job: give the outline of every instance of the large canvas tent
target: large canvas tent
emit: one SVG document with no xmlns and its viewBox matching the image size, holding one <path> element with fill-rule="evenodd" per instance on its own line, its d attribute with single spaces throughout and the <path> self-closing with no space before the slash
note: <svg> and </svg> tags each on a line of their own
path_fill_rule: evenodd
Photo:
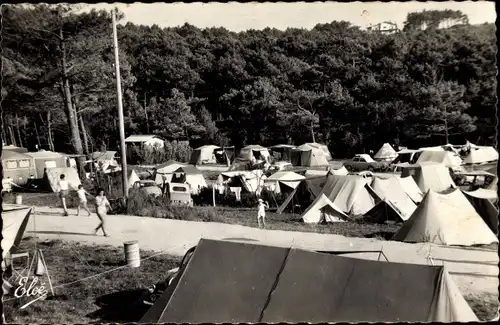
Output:
<svg viewBox="0 0 500 325">
<path fill-rule="evenodd" d="M 20 243 L 30 218 L 33 208 L 28 206 L 13 205 L 3 204 L 2 221 L 3 224 L 2 229 L 2 239 L 1 243 L 2 251 L 2 266 L 12 247 L 17 247 Z"/>
<path fill-rule="evenodd" d="M 460 190 L 458 189 L 448 194 L 442 194 L 429 190 L 422 201 L 413 214 L 394 235 L 394 240 L 408 242 L 429 242 L 444 245 L 455 245 L 466 246 L 496 243 L 498 239 Z"/>
<path fill-rule="evenodd" d="M 270 156 L 268 149 L 259 145 L 249 145 L 242 148 L 241 149 L 237 158 L 244 161 L 260 160 L 267 161 L 269 160 Z"/>
<path fill-rule="evenodd" d="M 442 164 L 431 162 L 423 162 L 412 165 L 407 165 L 402 168 L 401 178 L 402 177 L 412 176 L 422 192 L 426 193 L 430 189 L 437 192 L 441 192 L 456 186 L 450 175 L 449 169 Z"/>
<path fill-rule="evenodd" d="M 495 148 L 487 146 L 477 147 L 479 146 L 471 146 L 470 151 L 464 159 L 464 164 L 481 164 L 490 162 L 497 161 L 499 156 L 497 151 Z"/>
<path fill-rule="evenodd" d="M 36 171 L 34 159 L 30 156 L 25 153 L 15 152 L 17 151 L 2 150 L 1 157 L 3 169 L 3 176 L 5 179 L 10 178 L 13 183 L 21 186 L 27 184 L 30 178 L 36 178 Z"/>
<path fill-rule="evenodd" d="M 324 151 L 318 146 L 313 146 L 309 144 L 305 144 L 295 148 L 291 152 L 291 161 L 294 166 L 303 166 L 307 167 L 324 166 L 328 166 L 329 164 L 326 156 Z"/>
<path fill-rule="evenodd" d="M 35 163 L 36 174 L 36 178 L 43 178 L 46 169 L 53 168 L 63 168 L 68 167 L 68 158 L 64 155 L 60 153 L 45 150 L 41 150 L 37 152 L 31 152 L 25 153 L 32 157 Z"/>
<path fill-rule="evenodd" d="M 162 185 L 171 181 L 174 171 L 182 167 L 187 165 L 173 160 L 170 160 L 165 163 L 156 166 L 155 171 L 155 183 L 159 185 Z"/>
<path fill-rule="evenodd" d="M 293 190 L 306 178 L 301 175 L 294 172 L 288 171 L 281 171 L 273 174 L 266 179 L 264 185 L 267 189 L 276 193 L 283 193 L 285 189 L 289 189 Z"/>
<path fill-rule="evenodd" d="M 474 191 L 463 191 L 466 197 L 491 230 L 496 234 L 498 234 L 498 221 L 499 211 L 497 207 L 498 197 L 496 191 L 483 189 L 478 189 Z"/>
<path fill-rule="evenodd" d="M 44 181 L 46 187 L 54 192 L 58 191 L 58 186 L 60 179 L 60 175 L 65 174 L 65 179 L 69 185 L 71 189 L 77 189 L 81 182 L 78 174 L 76 169 L 68 167 L 64 168 L 51 168 L 46 170 L 44 178 L 45 182 Z"/>
<path fill-rule="evenodd" d="M 366 179 L 357 175 L 349 175 L 345 176 L 339 175 L 332 175 L 330 174 L 321 192 L 327 196 L 332 202 L 344 212 L 351 215 L 363 215 L 372 208 L 380 199 L 370 190 Z"/>
<path fill-rule="evenodd" d="M 191 190 L 191 194 L 196 194 L 200 192 L 201 189 L 207 187 L 206 181 L 202 173 L 196 167 L 191 165 L 186 165 L 188 166 L 183 166 L 174 171 L 171 181 L 173 183 L 185 183 L 189 185 Z"/>
<path fill-rule="evenodd" d="M 194 150 L 190 158 L 189 164 L 195 165 L 214 164 L 223 164 L 229 166 L 230 164 L 230 158 L 224 149 L 218 146 L 214 145 L 204 145 Z"/>
<path fill-rule="evenodd" d="M 267 178 L 264 174 L 262 170 L 255 170 L 251 171 L 232 171 L 224 172 L 219 175 L 217 180 L 214 186 L 220 191 L 218 192 L 223 192 L 228 187 L 240 187 L 246 191 L 252 193 L 260 193 L 264 185 Z"/>
<path fill-rule="evenodd" d="M 296 147 L 293 145 L 284 144 L 280 144 L 278 145 L 274 145 L 269 148 L 274 157 L 278 159 L 280 161 L 290 161 L 291 159 L 291 151 Z"/>
<path fill-rule="evenodd" d="M 413 202 L 417 204 L 421 202 L 423 198 L 424 194 L 420 189 L 412 176 L 409 176 L 405 177 L 399 177 L 397 178 L 399 182 L 403 188 L 406 194 L 411 198 Z"/>
<path fill-rule="evenodd" d="M 311 143 L 306 143 L 304 144 L 313 147 L 318 148 L 322 150 L 325 156 L 328 161 L 332 160 L 332 157 L 327 145 L 313 142 Z"/>
<path fill-rule="evenodd" d="M 388 161 L 392 161 L 398 157 L 398 154 L 392 147 L 389 143 L 384 143 L 382 146 L 374 156 L 375 159 L 378 160 Z"/>
<path fill-rule="evenodd" d="M 323 194 L 319 195 L 302 215 L 301 218 L 305 223 L 311 223 L 334 222 L 345 221 L 349 217 L 343 212 L 332 202 Z"/>
<path fill-rule="evenodd" d="M 420 155 L 417 161 L 419 163 L 432 162 L 442 164 L 449 168 L 453 168 L 460 167 L 463 163 L 460 157 L 456 154 L 452 152 L 448 151 L 444 151 L 424 150 Z"/>
<path fill-rule="evenodd" d="M 385 201 L 390 201 L 400 213 L 403 220 L 407 220 L 412 214 L 415 210 L 417 206 L 411 198 L 406 192 L 405 188 L 401 184 L 397 177 L 394 176 L 389 178 L 383 178 L 377 177 L 373 178 L 370 186 L 380 198 Z"/>
<path fill-rule="evenodd" d="M 367 260 L 289 248 L 275 247 L 236 242 L 201 239 L 197 246 L 190 252 L 173 281 L 139 322 L 144 323 L 293 323 L 374 322 L 466 322 L 478 320 L 444 267 Z"/>
</svg>

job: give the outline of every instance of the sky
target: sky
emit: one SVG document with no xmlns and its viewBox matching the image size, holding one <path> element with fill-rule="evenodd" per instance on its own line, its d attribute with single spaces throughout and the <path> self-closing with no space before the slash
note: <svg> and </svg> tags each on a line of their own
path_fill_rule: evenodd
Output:
<svg viewBox="0 0 500 325">
<path fill-rule="evenodd" d="M 267 27 L 283 30 L 290 27 L 311 29 L 317 24 L 344 20 L 363 28 L 384 21 L 393 21 L 401 29 L 408 13 L 425 10 L 460 10 L 468 16 L 471 24 L 479 24 L 487 22 L 494 23 L 496 19 L 495 3 L 486 1 L 444 2 L 392 2 L 388 3 L 374 2 L 356 2 L 344 3 L 331 1 L 310 3 L 301 2 L 291 3 L 180 3 L 135 3 L 129 4 L 117 3 L 111 4 L 103 3 L 99 4 L 85 5 L 85 8 L 110 9 L 115 6 L 125 15 L 125 19 L 119 23 L 131 22 L 140 25 L 151 25 L 156 24 L 162 27 L 171 27 L 180 26 L 188 23 L 200 28 L 213 27 L 224 27 L 229 30 L 237 32 L 252 29 L 263 29 Z"/>
</svg>

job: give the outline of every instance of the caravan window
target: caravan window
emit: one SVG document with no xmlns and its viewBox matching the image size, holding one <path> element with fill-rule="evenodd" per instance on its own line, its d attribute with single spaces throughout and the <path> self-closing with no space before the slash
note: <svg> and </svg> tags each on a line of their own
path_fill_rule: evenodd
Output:
<svg viewBox="0 0 500 325">
<path fill-rule="evenodd" d="M 17 162 L 15 161 L 10 160 L 12 161 L 7 161 L 6 164 L 6 169 L 16 169 L 17 167 Z"/>
<path fill-rule="evenodd" d="M 30 163 L 29 160 L 19 160 L 19 167 L 22 168 L 28 168 L 30 167 Z"/>
<path fill-rule="evenodd" d="M 175 187 L 172 188 L 172 191 L 181 192 L 185 192 L 187 191 L 186 188 L 182 187 L 173 186 Z"/>
<path fill-rule="evenodd" d="M 56 168 L 57 166 L 56 167 L 56 162 L 54 161 L 45 161 L 45 168 Z"/>
</svg>

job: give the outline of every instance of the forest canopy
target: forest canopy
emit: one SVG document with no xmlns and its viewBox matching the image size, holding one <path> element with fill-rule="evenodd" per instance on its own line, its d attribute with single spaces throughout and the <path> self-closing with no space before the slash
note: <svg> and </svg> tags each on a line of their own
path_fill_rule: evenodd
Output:
<svg viewBox="0 0 500 325">
<path fill-rule="evenodd" d="M 127 24 L 118 26 L 118 32 L 126 134 L 155 134 L 169 141 L 189 141 L 192 147 L 207 144 L 229 145 L 260 144 L 266 146 L 283 143 L 300 144 L 313 141 L 327 143 L 335 158 L 378 149 L 384 141 L 410 147 L 470 141 L 494 146 L 496 131 L 496 41 L 494 24 L 469 25 L 466 14 L 451 12 L 409 14 L 403 31 L 389 35 L 365 31 L 344 21 L 317 25 L 311 30 L 292 28 L 282 31 L 268 28 L 237 33 L 221 28 L 200 29 L 188 24 L 173 28 Z M 71 153 L 85 153 L 106 149 L 119 149 L 111 17 L 106 11 L 77 12 L 71 5 L 4 5 L 2 37 L 2 119 L 3 141 L 32 148 L 37 144 L 42 148 Z M 442 28 L 441 20 L 451 27 Z"/>
</svg>

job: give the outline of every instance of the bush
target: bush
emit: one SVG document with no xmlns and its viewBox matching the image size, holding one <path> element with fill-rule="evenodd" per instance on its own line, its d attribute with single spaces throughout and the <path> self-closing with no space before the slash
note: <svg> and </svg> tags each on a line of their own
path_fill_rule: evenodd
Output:
<svg viewBox="0 0 500 325">
<path fill-rule="evenodd" d="M 188 162 L 190 159 L 193 150 L 190 146 L 188 141 L 177 141 L 175 140 L 170 142 L 165 141 L 165 160 L 175 160 L 181 162 Z"/>
</svg>

